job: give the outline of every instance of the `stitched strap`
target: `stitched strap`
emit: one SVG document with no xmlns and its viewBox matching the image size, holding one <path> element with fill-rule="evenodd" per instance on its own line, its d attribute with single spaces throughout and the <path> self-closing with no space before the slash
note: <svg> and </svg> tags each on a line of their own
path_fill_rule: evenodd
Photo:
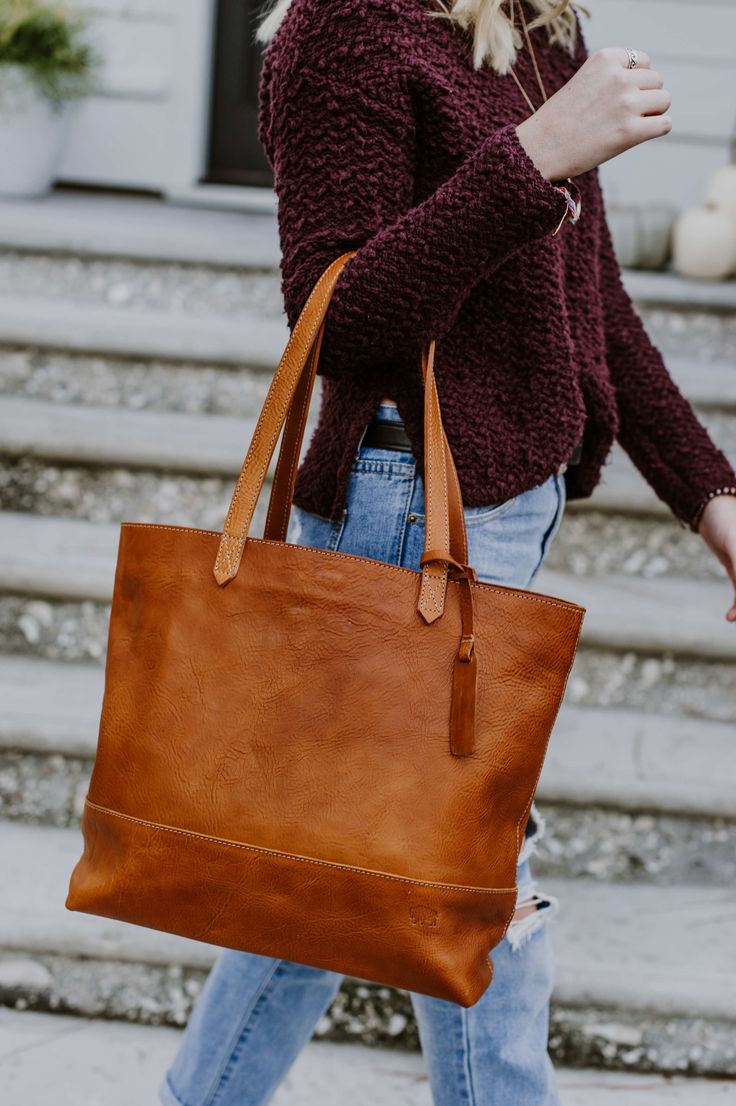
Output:
<svg viewBox="0 0 736 1106">
<path fill-rule="evenodd" d="M 264 539 L 285 542 L 294 492 L 297 470 L 315 378 L 324 329 L 324 324 L 319 331 L 308 361 L 299 381 L 285 425 L 270 497 L 268 512 L 264 530 Z"/>
<path fill-rule="evenodd" d="M 425 478 L 424 482 L 426 523 L 424 552 L 421 561 L 423 571 L 418 606 L 419 612 L 429 624 L 443 613 L 446 593 L 448 563 L 467 565 L 467 541 L 462 499 L 455 465 L 442 423 L 439 399 L 434 371 L 435 340 L 421 357 L 424 389 Z"/>
<path fill-rule="evenodd" d="M 223 530 L 214 569 L 215 578 L 222 585 L 237 574 L 257 501 L 282 427 L 284 431 L 272 489 L 264 536 L 270 540 L 285 541 L 297 469 L 319 357 L 327 308 L 340 272 L 354 251 L 342 255 L 327 268 L 316 284 L 299 317 L 275 373 L 234 491 Z M 428 354 L 422 354 L 422 367 L 425 383 L 425 409 L 430 411 L 432 420 L 429 435 L 425 427 L 425 485 L 432 488 L 432 503 L 427 506 L 428 521 L 434 511 L 439 511 L 439 521 L 428 528 L 424 548 L 430 548 L 430 537 L 437 533 L 443 536 L 437 544 L 461 563 L 467 562 L 467 548 L 462 503 L 456 472 L 442 424 L 433 370 L 434 341 Z M 448 566 L 437 563 L 426 566 L 418 608 L 428 622 L 442 614 Z"/>
<path fill-rule="evenodd" d="M 213 571 L 217 582 L 222 585 L 237 574 L 254 512 L 275 447 L 306 365 L 316 365 L 316 358 L 310 358 L 338 277 L 353 252 L 343 254 L 330 264 L 314 286 L 294 327 L 275 373 L 260 415 L 245 459 L 235 486 L 226 518 Z"/>
<path fill-rule="evenodd" d="M 323 336 L 326 313 L 337 279 L 354 251 L 339 256 L 318 279 L 295 325 L 275 373 L 231 499 L 213 571 L 218 584 L 222 585 L 237 575 L 255 509 L 280 432 L 284 430 L 269 507 L 265 537 L 285 541 L 297 469 Z M 443 427 L 434 371 L 435 341 L 421 357 L 424 391 L 424 479 L 426 507 L 425 549 L 421 558 L 422 574 L 417 610 L 428 624 L 443 615 L 449 571 L 458 578 L 461 615 L 461 636 L 454 665 L 450 728 L 451 752 L 462 757 L 473 752 L 475 728 L 476 667 L 472 581 L 476 575 L 467 564 L 467 543 L 462 499 L 455 466 Z"/>
</svg>

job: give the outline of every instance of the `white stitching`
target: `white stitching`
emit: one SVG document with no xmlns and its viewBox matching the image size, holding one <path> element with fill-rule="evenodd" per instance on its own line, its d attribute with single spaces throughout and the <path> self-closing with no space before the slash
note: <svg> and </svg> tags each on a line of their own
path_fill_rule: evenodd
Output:
<svg viewBox="0 0 736 1106">
<path fill-rule="evenodd" d="M 99 805 L 87 798 L 85 802 L 87 806 L 105 815 L 145 827 L 256 853 L 349 872 L 382 879 L 456 892 L 492 895 L 514 893 L 517 888 L 479 888 L 462 885 L 452 885 L 391 874 L 336 862 L 330 862 L 318 859 L 237 842 L 227 839 L 170 826 L 124 814 Z"/>
<path fill-rule="evenodd" d="M 428 563 L 422 569 L 422 584 L 420 592 L 420 605 L 425 605 L 433 611 L 440 611 L 446 594 L 447 572 L 445 567 Z M 425 411 L 425 421 L 427 432 L 427 451 L 431 459 L 434 453 L 434 424 L 436 391 L 428 388 L 428 378 L 430 374 L 430 359 L 428 353 L 423 352 Z M 435 544 L 434 536 L 436 529 L 435 511 L 430 514 L 428 509 L 425 514 L 425 523 L 431 523 L 431 528 L 426 528 L 426 541 L 429 548 L 446 548 L 449 544 L 449 519 L 445 519 L 445 543 Z M 433 492 L 433 473 L 432 464 L 425 455 L 426 490 L 429 502 L 434 503 Z M 447 497 L 444 468 L 444 451 L 443 453 L 443 485 L 446 503 Z M 433 590 L 433 581 L 438 590 Z M 429 404 L 425 402 L 429 393 Z M 431 371 L 434 380 L 433 364 Z"/>
<path fill-rule="evenodd" d="M 285 540 L 287 527 L 287 518 L 291 504 L 291 491 L 294 472 L 299 456 L 299 450 L 297 446 L 292 454 L 287 487 L 287 494 L 285 498 L 279 532 L 283 536 L 282 540 Z M 312 393 L 312 386 L 307 386 L 299 414 L 299 426 L 303 427 Z M 304 370 L 311 377 L 313 372 L 312 364 L 315 359 L 315 350 L 313 347 L 308 364 L 309 368 Z M 277 484 L 281 463 L 282 452 L 280 453 L 274 477 L 274 488 Z M 270 503 L 267 521 L 267 527 L 270 520 Z M 316 363 L 314 364 L 314 371 L 316 374 Z"/>
<path fill-rule="evenodd" d="M 348 554 L 295 543 L 288 543 L 260 538 L 247 538 L 249 542 L 283 548 L 287 546 L 291 549 L 305 549 L 313 553 L 370 565 L 375 569 L 392 571 L 416 576 L 421 575 L 421 571 L 353 554 Z M 517 598 L 554 607 L 561 610 L 585 612 L 583 607 L 570 601 L 557 601 L 540 597 L 520 589 L 515 589 L 479 580 L 470 582 L 472 587 L 498 592 L 513 591 Z M 189 534 L 198 534 L 219 539 L 223 536 L 220 531 L 176 526 L 164 524 L 137 522 L 123 522 L 121 528 L 143 528 L 179 532 Z M 447 583 L 457 585 L 461 582 L 450 578 Z M 245 542 L 245 538 L 234 538 L 234 540 Z"/>
</svg>

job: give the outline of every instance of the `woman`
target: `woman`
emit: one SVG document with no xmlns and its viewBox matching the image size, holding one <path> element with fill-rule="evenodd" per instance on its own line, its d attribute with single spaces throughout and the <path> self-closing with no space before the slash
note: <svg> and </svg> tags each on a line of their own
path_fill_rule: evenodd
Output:
<svg viewBox="0 0 736 1106">
<path fill-rule="evenodd" d="M 615 48 L 587 56 L 568 0 L 458 0 L 447 10 L 431 0 L 281 0 L 262 26 L 266 49 L 260 89 L 260 137 L 273 168 L 279 203 L 284 298 L 291 326 L 319 274 L 339 253 L 357 250 L 342 274 L 329 309 L 320 365 L 324 389 L 319 423 L 298 475 L 289 539 L 419 568 L 424 516 L 420 351 L 435 337 L 438 391 L 466 508 L 470 562 L 483 579 L 517 587 L 531 586 L 559 524 L 566 498 L 590 495 L 615 436 L 679 521 L 698 530 L 736 582 L 736 475 L 676 388 L 623 290 L 604 216 L 596 166 L 634 146 L 670 132 L 670 97 L 644 52 Z M 554 904 L 532 884 L 528 856 L 541 824 L 533 814 L 519 861 L 519 907 L 506 938 L 494 952 L 495 980 L 481 1000 L 469 1009 L 419 995 L 412 996 L 436 1106 L 547 1106 L 559 1102 L 546 1046 L 551 973 L 546 921 Z M 340 976 L 293 963 L 225 951 L 207 982 L 161 1094 L 167 1106 L 254 1106 L 267 1102 L 338 990 Z"/>
</svg>

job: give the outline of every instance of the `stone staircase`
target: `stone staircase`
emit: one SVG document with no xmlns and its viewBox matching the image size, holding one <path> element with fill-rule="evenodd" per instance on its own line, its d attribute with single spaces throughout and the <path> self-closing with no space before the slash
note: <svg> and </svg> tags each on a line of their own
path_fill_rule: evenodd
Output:
<svg viewBox="0 0 736 1106">
<path fill-rule="evenodd" d="M 63 911 L 66 882 L 80 847 L 77 824 L 95 745 L 118 524 L 127 518 L 220 528 L 237 472 L 286 333 L 280 307 L 275 228 L 271 217 L 188 211 L 144 201 L 60 197 L 45 204 L 0 206 L 0 496 L 0 841 L 0 997 L 7 1006 L 177 1026 L 185 1021 L 214 950 L 176 938 Z M 539 800 L 548 823 L 535 871 L 564 907 L 553 927 L 559 966 L 550 1046 L 559 1065 L 712 1076 L 736 1075 L 736 925 L 733 888 L 736 834 L 736 630 L 723 621 L 730 588 L 700 540 L 673 521 L 621 456 L 617 455 L 592 501 L 571 506 L 539 588 L 583 602 L 588 608 L 583 640 L 543 777 Z M 669 276 L 628 277 L 652 335 L 722 446 L 736 457 L 736 285 L 692 286 Z M 317 1031 L 320 1037 L 411 1049 L 418 1043 L 406 995 L 350 981 Z"/>
</svg>

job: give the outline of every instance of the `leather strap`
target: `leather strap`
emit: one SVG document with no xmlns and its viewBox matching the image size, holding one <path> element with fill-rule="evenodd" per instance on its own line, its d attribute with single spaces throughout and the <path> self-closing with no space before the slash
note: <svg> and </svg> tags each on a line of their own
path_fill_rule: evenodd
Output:
<svg viewBox="0 0 736 1106">
<path fill-rule="evenodd" d="M 467 540 L 462 499 L 456 469 L 442 423 L 434 370 L 435 341 L 431 340 L 428 351 L 422 352 L 421 361 L 424 385 L 425 521 L 425 551 L 421 560 L 423 572 L 418 609 L 427 622 L 432 622 L 443 613 L 447 579 L 447 565 L 453 561 L 460 565 L 468 565 Z M 440 441 L 442 445 L 442 458 L 435 464 L 428 464 L 429 459 L 436 456 Z"/>
<path fill-rule="evenodd" d="M 281 430 L 286 422 L 267 518 L 267 537 L 276 540 L 285 540 L 291 506 L 298 457 L 303 439 L 308 407 L 316 374 L 324 320 L 331 295 L 343 266 L 353 254 L 353 250 L 336 259 L 324 272 L 314 287 L 295 325 L 285 351 L 277 367 L 232 496 L 214 568 L 215 579 L 222 584 L 236 575 L 258 498 Z M 427 509 L 429 525 L 424 547 L 432 548 L 429 538 L 436 532 L 443 535 L 442 549 L 453 554 L 460 563 L 468 561 L 464 519 L 456 473 L 442 425 L 433 371 L 426 371 L 433 361 L 434 347 L 432 342 L 429 354 L 422 357 L 425 380 L 425 411 L 430 410 L 432 422 L 429 434 L 425 426 L 425 486 L 432 488 Z M 440 521 L 431 525 L 432 511 L 439 511 Z M 449 543 L 448 530 L 452 531 L 453 541 Z M 447 474 L 447 459 L 451 470 Z"/>
<path fill-rule="evenodd" d="M 272 381 L 232 495 L 213 570 L 217 583 L 223 585 L 237 574 L 255 509 L 278 438 L 290 409 L 305 366 L 309 365 L 316 369 L 315 359 L 310 357 L 318 333 L 321 327 L 337 280 L 352 252 L 340 256 L 328 266 L 313 288 L 293 329 Z"/>
<path fill-rule="evenodd" d="M 327 309 L 341 270 L 355 251 L 350 251 L 331 263 L 314 286 L 294 327 L 271 384 L 232 496 L 212 572 L 220 586 L 237 575 L 254 513 L 279 436 L 284 430 L 266 524 L 266 536 L 273 540 L 285 540 L 291 508 L 296 472 L 317 368 Z M 450 570 L 460 581 L 462 633 L 453 671 L 451 748 L 459 756 L 472 752 L 475 726 L 475 665 L 472 581 L 476 576 L 467 563 L 467 542 L 461 493 L 451 452 L 443 427 L 433 367 L 435 341 L 421 357 L 424 386 L 424 479 L 426 508 L 425 551 L 422 557 L 422 576 L 417 609 L 428 624 L 443 614 Z"/>
<path fill-rule="evenodd" d="M 324 323 L 320 328 L 308 361 L 299 381 L 284 429 L 272 487 L 264 533 L 265 539 L 285 542 L 294 492 L 297 468 L 303 441 L 324 330 Z"/>
<path fill-rule="evenodd" d="M 446 477 L 442 481 L 442 487 L 446 485 L 449 504 L 449 524 L 450 544 L 431 558 L 438 563 L 428 570 L 424 579 L 418 608 L 427 621 L 432 621 L 440 614 L 444 604 L 444 590 L 439 595 L 434 580 L 446 576 L 442 564 L 447 558 L 446 554 L 460 564 L 467 564 L 467 544 L 462 499 L 454 461 L 442 426 L 433 365 L 435 343 L 431 342 L 429 353 L 422 353 L 422 369 L 426 396 L 435 392 L 433 425 L 435 434 L 442 440 L 444 447 Z M 284 431 L 271 496 L 264 534 L 268 540 L 285 541 L 294 489 L 297 468 L 323 333 L 323 326 L 318 334 L 310 363 L 306 367 L 294 397 Z M 434 443 L 425 442 L 425 458 L 434 448 Z M 425 549 L 432 548 L 428 543 L 434 536 L 433 531 L 425 540 Z M 431 381 L 427 381 L 427 371 L 431 361 L 432 368 Z M 439 508 L 427 507 L 428 516 Z M 435 479 L 432 483 L 433 492 L 438 485 Z M 425 437 L 428 423 L 425 410 Z"/>
</svg>

